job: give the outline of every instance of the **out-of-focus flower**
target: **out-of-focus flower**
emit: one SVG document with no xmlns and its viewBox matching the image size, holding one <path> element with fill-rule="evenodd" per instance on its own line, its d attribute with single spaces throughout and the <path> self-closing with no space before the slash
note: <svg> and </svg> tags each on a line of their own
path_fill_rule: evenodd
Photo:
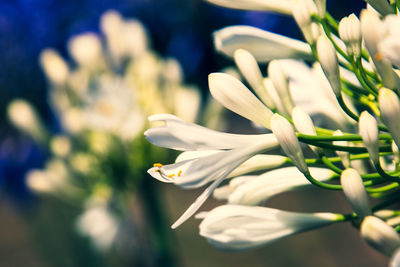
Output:
<svg viewBox="0 0 400 267">
<path fill-rule="evenodd" d="M 94 242 L 96 248 L 103 251 L 109 249 L 113 242 L 118 232 L 118 220 L 110 212 L 105 206 L 93 206 L 87 208 L 80 216 L 77 221 L 76 226 L 79 232 L 84 235 L 91 237 Z"/>
<path fill-rule="evenodd" d="M 147 147 L 141 134 L 148 124 L 145 118 L 154 112 L 167 112 L 179 115 L 191 122 L 197 119 L 201 100 L 197 88 L 183 84 L 183 74 L 178 62 L 173 59 L 164 59 L 151 50 L 147 31 L 139 21 L 131 19 L 124 19 L 117 11 L 108 11 L 101 17 L 101 26 L 102 34 L 89 32 L 72 36 L 68 43 L 68 52 L 73 62 L 65 61 L 56 50 L 48 48 L 41 53 L 40 62 L 50 86 L 49 91 L 50 104 L 60 121 L 61 133 L 48 134 L 36 113 L 29 103 L 22 100 L 16 100 L 10 104 L 8 114 L 11 121 L 19 128 L 39 141 L 48 152 L 50 156 L 44 169 L 33 170 L 28 174 L 26 179 L 28 187 L 37 193 L 56 198 L 81 209 L 82 215 L 78 218 L 77 227 L 79 231 L 92 239 L 96 248 L 106 250 L 112 247 L 121 224 L 129 220 L 129 207 L 143 176 L 144 160 L 152 155 L 153 151 Z"/>
<path fill-rule="evenodd" d="M 354 210 L 361 220 L 365 217 L 371 214 L 371 210 L 369 206 L 368 196 L 367 196 L 363 182 L 361 177 L 355 169 L 347 168 L 349 169 L 344 170 L 341 176 L 341 184 L 343 188 L 344 193 L 347 199 Z"/>
<path fill-rule="evenodd" d="M 377 250 L 390 257 L 400 246 L 400 237 L 398 233 L 391 227 L 379 218 L 372 216 L 366 216 L 361 225 L 361 233 L 365 241 L 370 245 Z"/>
<path fill-rule="evenodd" d="M 28 101 L 20 99 L 11 102 L 8 108 L 8 116 L 12 123 L 21 130 L 26 133 L 30 135 L 39 142 L 44 143 L 47 137 L 47 131 L 43 125 L 37 113 Z"/>
</svg>

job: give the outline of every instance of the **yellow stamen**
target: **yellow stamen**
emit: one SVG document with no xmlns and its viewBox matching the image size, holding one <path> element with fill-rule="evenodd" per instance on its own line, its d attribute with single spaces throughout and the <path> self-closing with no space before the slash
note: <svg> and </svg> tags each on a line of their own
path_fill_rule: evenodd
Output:
<svg viewBox="0 0 400 267">
<path fill-rule="evenodd" d="M 164 166 L 160 163 L 155 163 L 154 162 L 153 167 L 159 167 L 160 168 Z"/>
<path fill-rule="evenodd" d="M 383 59 L 383 54 L 379 52 L 375 54 L 374 57 L 375 60 L 380 61 Z"/>
<path fill-rule="evenodd" d="M 171 178 L 175 176 L 175 174 L 172 174 L 168 175 L 168 178 Z"/>
<path fill-rule="evenodd" d="M 180 170 L 177 175 L 178 177 L 182 174 L 182 170 Z"/>
</svg>

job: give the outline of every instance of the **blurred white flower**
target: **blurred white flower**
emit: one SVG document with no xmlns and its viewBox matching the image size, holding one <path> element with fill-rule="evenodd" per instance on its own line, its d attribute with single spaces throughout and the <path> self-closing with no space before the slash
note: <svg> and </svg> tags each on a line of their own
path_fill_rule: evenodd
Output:
<svg viewBox="0 0 400 267">
<path fill-rule="evenodd" d="M 113 215 L 110 212 L 106 206 L 99 205 L 97 206 L 91 206 L 86 209 L 83 214 L 81 214 L 76 223 L 77 230 L 83 235 L 91 237 L 93 243 L 96 248 L 102 251 L 107 250 L 111 247 L 118 232 L 119 224 L 117 218 Z"/>
</svg>

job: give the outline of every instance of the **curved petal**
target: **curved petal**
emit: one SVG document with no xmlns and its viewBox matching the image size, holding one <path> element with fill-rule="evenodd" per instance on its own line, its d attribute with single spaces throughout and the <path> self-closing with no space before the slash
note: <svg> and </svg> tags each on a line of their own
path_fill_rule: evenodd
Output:
<svg viewBox="0 0 400 267">
<path fill-rule="evenodd" d="M 273 59 L 293 58 L 302 59 L 313 59 L 309 46 L 306 43 L 280 35 L 265 31 L 254 27 L 246 26 L 229 26 L 214 32 L 214 43 L 216 50 L 229 57 L 233 57 L 234 51 L 240 48 L 247 50 L 260 62 L 267 62 Z"/>
<path fill-rule="evenodd" d="M 272 145 L 277 142 L 276 138 L 271 134 L 248 135 L 232 134 L 215 131 L 192 123 L 188 123 L 173 115 L 167 114 L 150 115 L 149 120 L 152 122 L 161 121 L 165 123 L 165 126 L 151 128 L 144 133 L 147 140 L 151 143 L 158 146 L 178 150 L 201 150 L 224 149 L 231 149 L 237 147 L 245 146 L 257 142 L 261 142 L 270 141 Z"/>
<path fill-rule="evenodd" d="M 238 148 L 228 151 L 223 151 L 199 158 L 190 159 L 163 166 L 158 165 L 148 170 L 148 173 L 160 181 L 170 183 L 174 183 L 184 188 L 196 188 L 202 186 L 210 181 L 218 178 L 226 169 L 240 161 L 240 164 L 252 156 L 262 151 L 270 149 L 270 145 L 268 141 L 261 143 L 256 143 L 252 145 Z"/>
<path fill-rule="evenodd" d="M 207 213 L 204 220 L 200 223 L 200 235 L 208 239 L 211 244 L 219 248 L 228 249 L 247 249 L 270 243 L 291 235 L 311 229 L 326 226 L 340 219 L 340 215 L 329 213 L 298 213 L 263 207 L 252 207 L 236 205 L 224 205 L 216 208 Z"/>
<path fill-rule="evenodd" d="M 228 8 L 244 10 L 249 10 L 268 11 L 277 12 L 282 14 L 291 15 L 292 11 L 293 3 L 296 1 L 290 0 L 278 0 L 280 1 L 274 0 L 205 0 L 208 2 L 220 6 Z"/>
<path fill-rule="evenodd" d="M 304 176 L 296 167 L 287 167 L 267 172 L 253 179 L 237 185 L 235 190 L 228 196 L 228 203 L 232 204 L 251 205 L 257 205 L 277 194 L 287 191 L 301 188 L 312 184 L 308 181 Z M 315 168 L 311 167 L 309 172 L 320 181 L 326 181 L 334 174 L 331 170 L 322 168 Z M 234 178 L 231 183 L 236 183 Z"/>
<path fill-rule="evenodd" d="M 249 89 L 238 80 L 232 76 L 224 73 L 213 73 L 209 75 L 209 88 L 211 93 L 214 98 L 228 109 L 240 115 L 265 127 L 269 129 L 270 127 L 270 120 L 273 114 L 255 95 L 251 93 Z"/>
</svg>

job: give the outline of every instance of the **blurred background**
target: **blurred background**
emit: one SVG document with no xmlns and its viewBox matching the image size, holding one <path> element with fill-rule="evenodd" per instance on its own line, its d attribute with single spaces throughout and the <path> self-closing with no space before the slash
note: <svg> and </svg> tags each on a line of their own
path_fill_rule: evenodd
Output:
<svg viewBox="0 0 400 267">
<path fill-rule="evenodd" d="M 172 162 L 176 154 L 149 146 L 141 134 L 148 126 L 145 121 L 145 116 L 159 112 L 191 114 L 189 120 L 200 122 L 216 129 L 237 132 L 251 132 L 246 121 L 222 110 L 208 99 L 207 74 L 233 65 L 231 61 L 213 51 L 212 32 L 225 26 L 240 24 L 250 25 L 297 38 L 302 38 L 292 18 L 264 12 L 230 10 L 210 5 L 200 0 L 85 0 L 81 1 L 31 0 L 12 0 L 0 2 L 0 145 L 0 255 L 4 266 L 383 266 L 388 261 L 368 247 L 358 236 L 358 232 L 349 225 L 337 225 L 308 233 L 304 233 L 252 251 L 229 253 L 216 250 L 198 235 L 198 221 L 192 219 L 176 230 L 170 230 L 169 226 L 202 191 L 183 191 L 173 186 L 154 182 L 145 172 L 155 162 Z M 296 211 L 318 211 L 349 212 L 350 208 L 340 194 L 309 190 L 291 194 L 284 194 L 273 199 L 270 206 Z M 337 18 L 359 11 L 364 5 L 363 1 L 328 1 L 328 10 Z M 115 27 L 123 33 L 139 39 L 115 40 Z M 207 210 L 219 204 L 210 199 L 202 209 Z M 117 126 L 110 122 L 121 114 L 124 119 Z M 107 90 L 111 87 L 120 91 L 115 99 Z M 134 103 L 125 103 L 127 94 L 135 99 Z M 190 113 L 184 103 L 192 103 Z"/>
</svg>

